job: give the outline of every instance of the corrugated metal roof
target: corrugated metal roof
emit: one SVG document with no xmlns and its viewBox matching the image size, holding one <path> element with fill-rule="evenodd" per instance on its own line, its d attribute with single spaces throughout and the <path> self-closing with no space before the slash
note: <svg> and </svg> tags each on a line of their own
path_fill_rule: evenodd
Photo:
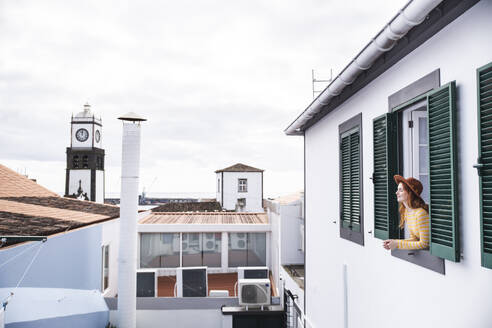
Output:
<svg viewBox="0 0 492 328">
<path fill-rule="evenodd" d="M 168 212 L 164 213 L 154 212 L 139 221 L 140 224 L 268 224 L 268 217 L 266 213 L 247 213 L 225 212 Z"/>
</svg>

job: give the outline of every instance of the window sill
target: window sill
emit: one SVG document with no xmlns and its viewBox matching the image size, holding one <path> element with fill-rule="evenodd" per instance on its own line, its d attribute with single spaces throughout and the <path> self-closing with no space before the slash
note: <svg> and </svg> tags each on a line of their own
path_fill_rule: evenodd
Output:
<svg viewBox="0 0 492 328">
<path fill-rule="evenodd" d="M 445 273 L 445 268 L 444 259 L 431 255 L 429 250 L 413 250 L 395 249 L 391 251 L 391 255 L 398 258 L 415 264 L 444 275 Z"/>
</svg>

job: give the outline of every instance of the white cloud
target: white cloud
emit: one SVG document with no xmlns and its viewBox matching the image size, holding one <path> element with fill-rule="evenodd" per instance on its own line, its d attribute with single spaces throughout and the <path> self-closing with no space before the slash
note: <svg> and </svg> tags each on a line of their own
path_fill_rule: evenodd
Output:
<svg viewBox="0 0 492 328">
<path fill-rule="evenodd" d="M 106 154 L 106 189 L 112 192 L 119 191 L 119 170 L 121 151 L 121 125 L 115 118 L 126 111 L 136 111 L 150 120 L 144 124 L 142 159 L 142 185 L 149 185 L 155 177 L 159 177 L 152 188 L 156 191 L 215 191 L 214 170 L 240 162 L 265 169 L 265 194 L 298 190 L 303 187 L 302 138 L 283 136 L 283 130 L 311 101 L 311 68 L 326 72 L 331 68 L 338 73 L 403 5 L 405 1 L 261 1 L 257 0 L 225 1 L 220 0 L 164 2 L 146 0 L 135 2 L 109 1 L 25 1 L 0 1 L 0 162 L 26 168 L 51 190 L 63 192 L 64 182 L 65 150 L 69 143 L 70 115 L 81 110 L 83 103 L 90 101 L 96 114 L 102 116 L 104 126 L 103 137 Z"/>
</svg>

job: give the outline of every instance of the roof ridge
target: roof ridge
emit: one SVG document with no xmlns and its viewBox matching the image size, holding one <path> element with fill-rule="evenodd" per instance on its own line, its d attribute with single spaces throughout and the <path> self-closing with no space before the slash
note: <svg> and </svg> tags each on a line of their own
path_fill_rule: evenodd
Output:
<svg viewBox="0 0 492 328">
<path fill-rule="evenodd" d="M 244 164 L 240 163 L 237 163 L 233 165 L 225 168 L 223 169 L 216 170 L 215 173 L 224 172 L 264 172 L 264 170 L 260 169 Z"/>
</svg>

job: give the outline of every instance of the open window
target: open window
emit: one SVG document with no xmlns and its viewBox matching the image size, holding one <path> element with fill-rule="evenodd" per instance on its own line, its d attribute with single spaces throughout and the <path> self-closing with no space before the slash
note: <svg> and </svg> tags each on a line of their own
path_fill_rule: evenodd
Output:
<svg viewBox="0 0 492 328">
<path fill-rule="evenodd" d="M 109 245 L 103 245 L 102 248 L 102 273 L 101 292 L 105 293 L 104 292 L 109 288 Z"/>
<path fill-rule="evenodd" d="M 413 176 L 422 182 L 424 189 L 422 197 L 429 205 L 430 229 L 430 250 L 393 250 L 392 255 L 420 265 L 444 274 L 444 259 L 459 262 L 458 203 L 457 195 L 456 126 L 455 85 L 454 81 L 439 88 L 439 71 L 435 71 L 389 97 L 390 112 L 373 120 L 374 164 L 374 219 L 375 237 L 383 239 L 404 239 L 409 234 L 398 228 L 399 219 L 395 194 L 396 186 L 393 180 L 393 175 Z"/>
<path fill-rule="evenodd" d="M 477 162 L 474 166 L 477 170 L 479 176 L 480 196 L 481 258 L 481 265 L 492 270 L 492 151 L 492 76 L 492 63 L 487 64 L 477 70 L 478 118 L 478 135 L 479 139 L 478 152 L 479 156 Z"/>
</svg>

